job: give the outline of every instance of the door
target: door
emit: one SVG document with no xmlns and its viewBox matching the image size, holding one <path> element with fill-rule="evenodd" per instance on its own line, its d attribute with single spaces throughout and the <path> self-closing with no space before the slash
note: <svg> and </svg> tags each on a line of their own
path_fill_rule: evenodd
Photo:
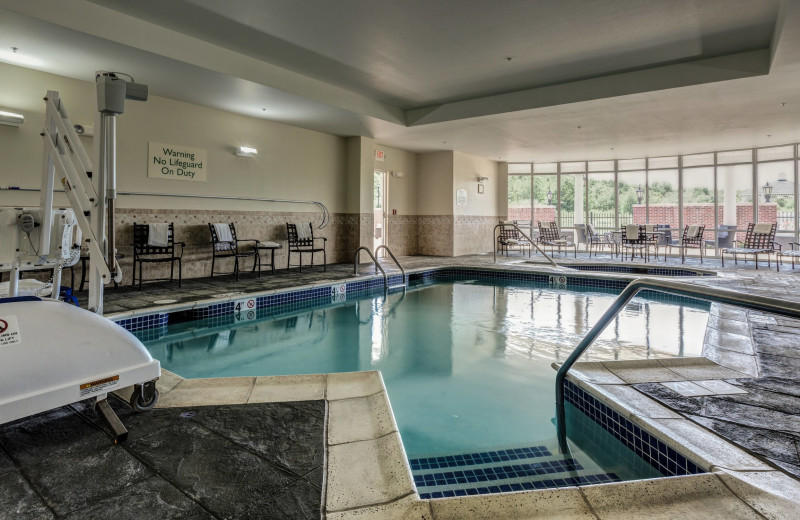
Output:
<svg viewBox="0 0 800 520">
<path fill-rule="evenodd" d="M 373 209 L 374 235 L 373 251 L 381 245 L 387 244 L 387 213 L 386 209 L 387 195 L 387 171 L 377 170 L 374 172 Z M 381 256 L 385 255 L 381 250 Z"/>
</svg>

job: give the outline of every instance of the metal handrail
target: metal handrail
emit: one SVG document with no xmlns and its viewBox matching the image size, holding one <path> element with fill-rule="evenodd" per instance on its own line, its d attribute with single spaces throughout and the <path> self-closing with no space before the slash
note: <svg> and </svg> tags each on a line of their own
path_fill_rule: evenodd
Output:
<svg viewBox="0 0 800 520">
<path fill-rule="evenodd" d="M 360 251 L 365 251 L 370 257 L 372 259 L 376 269 L 376 274 L 379 269 L 383 275 L 384 285 L 384 291 L 387 292 L 388 290 L 388 283 L 387 276 L 383 268 L 379 264 L 376 258 L 373 254 L 371 250 L 366 246 L 361 246 L 355 251 L 354 258 L 354 270 L 353 274 L 356 275 L 358 274 L 358 270 L 359 262 L 358 260 Z"/>
<path fill-rule="evenodd" d="M 379 251 L 384 248 L 401 271 L 402 275 L 403 283 L 404 288 L 406 285 L 406 277 L 405 270 L 390 250 L 387 245 L 382 244 L 377 247 L 375 251 L 375 255 L 377 256 Z"/>
<path fill-rule="evenodd" d="M 504 226 L 512 226 L 518 230 L 522 236 L 528 240 L 530 244 L 531 244 L 555 267 L 560 267 L 557 263 L 526 234 L 514 223 L 506 223 L 504 224 L 497 224 L 494 228 L 493 232 L 494 242 L 493 251 L 494 249 L 494 261 L 496 264 L 497 242 L 497 229 Z"/>
<path fill-rule="evenodd" d="M 629 284 L 585 336 L 558 370 L 555 381 L 556 389 L 556 416 L 558 437 L 562 450 L 566 450 L 565 414 L 564 405 L 564 382 L 567 372 L 625 306 L 639 291 L 646 289 L 736 306 L 772 313 L 791 318 L 800 318 L 800 303 L 762 296 L 746 294 L 732 290 L 668 280 L 652 280 L 638 279 Z"/>
<path fill-rule="evenodd" d="M 182 198 L 190 198 L 211 199 L 266 202 L 302 204 L 313 204 L 317 206 L 322 213 L 322 220 L 318 227 L 320 229 L 326 227 L 330 221 L 329 211 L 325 205 L 319 201 L 307 200 L 299 200 L 260 198 L 230 196 L 212 195 L 184 194 L 151 193 L 139 192 L 130 192 L 118 191 L 116 195 L 131 196 L 173 197 Z M 39 192 L 40 188 L 23 188 L 11 186 L 3 186 L 0 190 L 24 191 L 29 192 Z M 56 191 L 64 191 L 62 190 L 53 190 Z"/>
</svg>

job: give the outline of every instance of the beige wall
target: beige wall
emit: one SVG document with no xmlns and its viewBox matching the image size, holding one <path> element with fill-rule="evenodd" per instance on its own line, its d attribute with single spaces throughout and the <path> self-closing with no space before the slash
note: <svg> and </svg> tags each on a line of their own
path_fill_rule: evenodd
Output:
<svg viewBox="0 0 800 520">
<path fill-rule="evenodd" d="M 347 211 L 346 147 L 344 138 L 150 95 L 148 102 L 126 102 L 126 112 L 117 119 L 117 143 L 118 190 L 127 191 L 317 200 L 326 204 L 331 212 Z M 0 63 L 0 106 L 23 112 L 27 121 L 19 128 L 0 126 L 0 152 L 4 158 L 0 166 L 0 184 L 39 188 L 42 160 L 42 146 L 39 131 L 44 125 L 44 96 L 47 90 L 59 90 L 74 123 L 93 124 L 95 109 L 94 84 Z M 206 149 L 208 154 L 208 182 L 192 182 L 147 178 L 147 148 L 149 140 Z M 294 206 L 235 201 L 206 201 L 123 196 L 118 203 L 121 208 L 155 208 L 159 207 L 186 208 L 296 211 L 308 210 L 311 206 Z M 38 204 L 38 195 L 0 192 L 0 205 Z M 234 155 L 234 148 L 241 144 L 259 149 L 258 157 L 245 158 Z M 83 138 L 84 145 L 89 145 L 90 139 Z"/>
<path fill-rule="evenodd" d="M 493 216 L 497 215 L 498 166 L 497 162 L 480 157 L 460 152 L 454 152 L 454 168 L 453 172 L 454 182 L 454 191 L 459 188 L 465 188 L 468 195 L 467 204 L 463 206 L 454 205 L 454 215 Z M 478 177 L 488 177 L 488 181 L 483 183 L 484 187 L 484 193 L 478 193 Z"/>
<path fill-rule="evenodd" d="M 417 190 L 419 215 L 452 215 L 455 202 L 455 192 L 453 188 L 453 152 L 449 151 L 419 154 L 419 173 L 420 179 Z"/>
<path fill-rule="evenodd" d="M 403 172 L 403 177 L 388 176 L 388 188 L 389 196 L 388 209 L 390 216 L 393 209 L 397 209 L 397 216 L 417 215 L 418 211 L 418 185 L 419 179 L 418 170 L 418 154 L 387 146 L 375 144 L 375 149 L 385 151 L 385 160 L 381 162 L 375 161 L 374 170 L 383 170 L 389 172 Z"/>
</svg>

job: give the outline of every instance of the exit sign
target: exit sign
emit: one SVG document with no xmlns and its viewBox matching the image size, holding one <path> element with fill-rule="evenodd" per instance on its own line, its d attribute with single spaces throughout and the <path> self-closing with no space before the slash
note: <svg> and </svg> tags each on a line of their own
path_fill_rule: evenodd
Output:
<svg viewBox="0 0 800 520">
<path fill-rule="evenodd" d="M 376 161 L 384 162 L 385 158 L 385 151 L 381 150 L 375 150 L 375 157 Z"/>
</svg>

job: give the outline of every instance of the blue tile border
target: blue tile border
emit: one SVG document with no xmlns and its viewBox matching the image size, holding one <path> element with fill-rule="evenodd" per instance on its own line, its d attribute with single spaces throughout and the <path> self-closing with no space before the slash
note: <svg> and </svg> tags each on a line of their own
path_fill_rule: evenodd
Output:
<svg viewBox="0 0 800 520">
<path fill-rule="evenodd" d="M 537 457 L 543 457 L 550 456 L 553 454 L 544 446 L 530 447 L 462 454 L 438 457 L 409 459 L 409 463 L 412 470 L 421 470 L 454 467 L 462 467 L 474 465 L 485 464 Z"/>
<path fill-rule="evenodd" d="M 529 482 L 496 485 L 476 487 L 465 489 L 436 491 L 428 493 L 419 493 L 420 499 L 428 499 L 489 494 L 508 492 L 566 487 L 617 482 L 621 481 L 615 473 L 602 473 L 600 474 L 589 475 L 574 477 L 569 477 Z"/>
<path fill-rule="evenodd" d="M 482 468 L 478 468 L 444 472 L 420 474 L 414 476 L 414 481 L 417 489 L 426 487 L 483 482 L 521 478 L 543 475 L 579 471 L 584 469 L 580 463 L 572 458 L 556 460 Z"/>
<path fill-rule="evenodd" d="M 383 277 L 376 277 L 366 280 L 349 281 L 345 280 L 324 286 L 297 290 L 290 290 L 262 296 L 255 296 L 258 310 L 279 308 L 283 311 L 304 309 L 313 306 L 331 303 L 332 290 L 344 283 L 346 284 L 346 297 L 350 298 L 383 288 Z M 406 275 L 405 282 L 459 281 L 464 279 L 497 280 L 540 283 L 550 283 L 554 275 L 533 272 L 515 271 L 505 271 L 481 268 L 457 267 L 444 267 L 417 272 Z M 558 274 L 557 277 L 566 279 L 566 284 L 557 286 L 568 289 L 591 288 L 597 290 L 620 291 L 629 284 L 629 280 L 607 279 Z M 169 323 L 169 311 L 116 320 L 117 324 L 132 332 L 161 327 Z M 234 301 L 226 301 L 188 310 L 192 320 L 228 315 L 234 312 Z M 650 290 L 643 290 L 637 296 L 661 302 L 690 304 L 700 306 L 709 306 L 708 302 L 682 296 L 671 295 Z M 404 281 L 402 274 L 394 274 L 387 277 L 390 292 L 401 290 Z M 242 294 L 236 299 L 249 299 L 248 294 Z"/>
<path fill-rule="evenodd" d="M 665 476 L 679 476 L 706 473 L 698 465 L 626 418 L 591 395 L 569 380 L 564 380 L 565 400 L 570 403 L 604 429 Z"/>
</svg>

